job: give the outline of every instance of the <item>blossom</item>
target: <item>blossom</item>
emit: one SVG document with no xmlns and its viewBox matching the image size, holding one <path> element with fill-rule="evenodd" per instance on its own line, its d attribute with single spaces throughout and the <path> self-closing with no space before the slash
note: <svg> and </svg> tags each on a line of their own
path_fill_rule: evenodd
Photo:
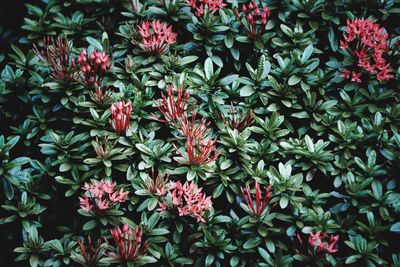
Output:
<svg viewBox="0 0 400 267">
<path fill-rule="evenodd" d="M 100 85 L 105 75 L 109 69 L 111 64 L 110 63 L 109 56 L 104 52 L 100 52 L 95 49 L 89 56 L 85 48 L 78 57 L 76 61 L 73 59 L 73 63 L 77 69 L 77 76 L 76 80 L 77 80 L 88 86 L 91 85 L 96 87 Z"/>
<path fill-rule="evenodd" d="M 116 248 L 109 244 L 110 251 L 107 255 L 115 260 L 125 262 L 130 261 L 134 261 L 140 258 L 146 254 L 148 247 L 148 243 L 142 240 L 143 232 L 137 225 L 133 231 L 127 224 L 122 225 L 122 229 L 118 226 L 110 230 L 111 236 L 116 246 Z"/>
<path fill-rule="evenodd" d="M 186 108 L 187 103 L 190 96 L 190 92 L 183 93 L 182 85 L 179 86 L 177 92 L 177 99 L 174 98 L 173 85 L 169 83 L 168 88 L 168 94 L 167 98 L 162 92 L 161 94 L 162 98 L 157 105 L 157 107 L 164 116 L 165 120 L 154 117 L 159 121 L 162 122 L 172 122 L 181 117 Z"/>
<path fill-rule="evenodd" d="M 111 105 L 110 109 L 112 118 L 110 121 L 110 123 L 114 130 L 118 133 L 126 132 L 129 129 L 130 125 L 130 120 L 132 109 L 132 102 L 129 100 L 128 104 L 127 102 L 126 104 L 124 100 L 116 102 L 112 105 Z"/>
<path fill-rule="evenodd" d="M 203 16 L 206 5 L 211 11 L 216 11 L 225 7 L 226 5 L 223 0 L 187 0 L 187 2 L 190 7 L 197 17 L 199 17 Z"/>
<path fill-rule="evenodd" d="M 255 184 L 255 201 L 254 203 L 253 199 L 249 185 L 246 185 L 246 190 L 241 189 L 242 194 L 244 198 L 250 213 L 255 217 L 257 218 L 261 216 L 263 214 L 272 198 L 272 187 L 270 184 L 267 188 L 264 195 L 263 199 L 262 194 L 258 181 L 256 181 Z"/>
<path fill-rule="evenodd" d="M 297 234 L 297 239 L 302 247 L 306 246 L 305 249 L 302 249 L 303 253 L 308 257 L 317 258 L 323 257 L 328 254 L 333 254 L 338 252 L 336 245 L 339 240 L 339 235 L 328 235 L 326 232 L 322 233 L 319 230 L 318 232 L 309 234 L 308 241 L 305 245 L 300 235 L 301 234 Z M 296 252 L 300 253 L 299 251 Z"/>
<path fill-rule="evenodd" d="M 246 29 L 249 36 L 254 37 L 261 35 L 265 32 L 265 27 L 267 23 L 270 16 L 270 12 L 269 8 L 265 5 L 261 10 L 257 5 L 256 1 L 250 1 L 247 5 L 243 4 L 240 12 L 238 8 L 235 9 L 235 13 L 237 18 Z"/>
<path fill-rule="evenodd" d="M 95 181 L 91 184 L 85 183 L 83 189 L 86 191 L 83 197 L 79 197 L 80 205 L 82 209 L 95 215 L 99 215 L 104 213 L 109 210 L 117 206 L 117 204 L 125 201 L 128 195 L 128 192 L 124 192 L 123 188 L 116 190 L 116 182 L 112 183 L 109 181 L 100 180 L 102 181 Z"/>
<path fill-rule="evenodd" d="M 96 243 L 91 241 L 93 240 L 89 234 L 86 241 L 79 239 L 77 241 L 80 251 L 80 255 L 73 255 L 73 259 L 79 263 L 86 266 L 98 266 L 101 259 L 104 256 L 105 248 L 103 245 L 102 240 L 101 238 L 98 238 Z"/>
<path fill-rule="evenodd" d="M 251 110 L 246 113 L 242 112 L 238 118 L 235 113 L 239 112 L 238 111 L 234 109 L 232 102 L 231 104 L 231 110 L 230 108 L 231 117 L 228 121 L 223 116 L 222 119 L 227 127 L 228 126 L 232 129 L 236 129 L 240 132 L 241 132 L 247 128 L 253 121 L 254 120 L 254 116 Z"/>
<path fill-rule="evenodd" d="M 186 144 L 186 148 L 187 152 L 184 154 L 178 150 L 178 149 L 174 143 L 173 145 L 176 150 L 180 158 L 174 158 L 179 163 L 185 165 L 204 165 L 212 162 L 217 159 L 220 154 L 221 154 L 222 150 L 216 152 L 212 155 L 216 148 L 216 144 L 217 138 L 213 139 L 187 139 Z"/>
<path fill-rule="evenodd" d="M 179 130 L 182 135 L 188 139 L 192 140 L 197 139 L 201 139 L 209 135 L 210 130 L 209 128 L 210 122 L 207 122 L 204 117 L 198 122 L 196 122 L 196 119 L 197 111 L 192 111 L 191 118 L 190 120 L 188 117 L 188 113 L 186 112 L 183 113 L 179 122 Z"/>
<path fill-rule="evenodd" d="M 176 42 L 177 34 L 172 31 L 172 26 L 158 20 L 150 21 L 146 21 L 142 22 L 137 28 L 137 31 L 141 38 L 140 42 L 133 40 L 134 43 L 139 45 L 146 53 L 159 55 L 168 51 L 170 46 Z"/>
<path fill-rule="evenodd" d="M 146 187 L 149 192 L 154 195 L 163 196 L 167 193 L 168 185 L 167 185 L 169 174 L 166 174 L 166 175 L 162 177 L 159 172 L 156 177 L 155 174 L 154 168 L 152 168 L 151 176 L 152 177 L 148 176 L 145 182 Z"/>
<path fill-rule="evenodd" d="M 160 210 L 173 209 L 177 210 L 179 216 L 190 216 L 194 218 L 199 222 L 205 222 L 204 216 L 204 212 L 212 209 L 212 203 L 210 195 L 208 197 L 202 192 L 202 188 L 199 188 L 194 182 L 190 183 L 186 181 L 183 185 L 180 181 L 175 183 L 170 181 L 169 191 L 168 189 L 167 198 L 164 198 L 164 202 L 159 202 Z"/>
<path fill-rule="evenodd" d="M 73 81 L 75 78 L 75 69 L 70 60 L 71 58 L 70 51 L 71 51 L 69 43 L 67 38 L 59 38 L 55 41 L 53 37 L 48 36 L 43 38 L 43 50 L 39 50 L 37 46 L 33 43 L 33 49 L 41 61 L 45 63 L 50 65 L 51 74 L 56 80 L 63 81 Z"/>
<path fill-rule="evenodd" d="M 377 81 L 384 81 L 393 78 L 392 74 L 393 70 L 390 68 L 390 64 L 386 63 L 385 56 L 388 50 L 388 35 L 380 25 L 368 19 L 359 19 L 357 18 L 351 21 L 348 19 L 346 32 L 343 36 L 344 40 L 341 40 L 341 49 L 345 50 L 349 50 L 350 54 L 354 57 L 355 61 L 352 65 L 352 71 L 351 80 L 352 82 L 361 83 L 361 71 L 374 75 L 376 75 Z M 350 71 L 346 69 L 346 72 L 343 71 L 341 77 L 350 78 Z"/>
</svg>

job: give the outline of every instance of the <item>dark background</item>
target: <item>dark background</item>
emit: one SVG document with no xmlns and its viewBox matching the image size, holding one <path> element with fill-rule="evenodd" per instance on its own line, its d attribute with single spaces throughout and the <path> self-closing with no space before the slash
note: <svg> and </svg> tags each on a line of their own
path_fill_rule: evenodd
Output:
<svg viewBox="0 0 400 267">
<path fill-rule="evenodd" d="M 7 55 L 10 50 L 10 44 L 13 42 L 18 42 L 18 38 L 23 35 L 23 30 L 20 28 L 23 23 L 23 19 L 26 15 L 27 10 L 23 4 L 28 1 L 20 0 L 12 0 L 10 1 L 4 1 L 1 3 L 2 7 L 0 9 L 0 53 L 7 57 Z M 13 248 L 22 245 L 22 241 L 21 236 L 17 237 L 11 241 L 11 237 L 17 234 L 22 235 L 16 231 L 13 231 L 13 227 L 9 225 L 0 225 L 0 234 L 1 238 L 0 243 L 0 266 L 5 267 L 27 266 L 25 265 L 16 263 L 14 260 L 18 255 L 12 252 Z M 7 59 L 4 59 L 0 64 L 0 69 L 1 71 L 6 63 Z M 2 120 L 0 116 L 0 128 L 5 127 Z M 33 4 L 41 1 L 35 0 L 30 2 Z M 17 240 L 21 242 L 20 244 L 14 244 Z M 5 129 L 1 129 L 2 132 Z M 1 218 L 3 214 L 0 214 Z"/>
</svg>

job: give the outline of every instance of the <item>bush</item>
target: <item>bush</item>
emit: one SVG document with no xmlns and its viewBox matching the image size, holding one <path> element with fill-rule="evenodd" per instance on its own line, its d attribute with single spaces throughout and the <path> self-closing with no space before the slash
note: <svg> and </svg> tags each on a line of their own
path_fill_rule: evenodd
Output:
<svg viewBox="0 0 400 267">
<path fill-rule="evenodd" d="M 7 22 L 1 30 L 0 132 L 0 184 L 1 196 L 0 229 L 3 239 L 0 260 L 8 266 L 182 266 L 400 266 L 400 196 L 399 191 L 400 129 L 400 30 L 398 23 L 400 8 L 398 1 L 320 0 L 250 1 L 215 0 L 79 0 L 73 1 L 47 0 L 33 4 L 27 0 L 23 23 Z"/>
</svg>

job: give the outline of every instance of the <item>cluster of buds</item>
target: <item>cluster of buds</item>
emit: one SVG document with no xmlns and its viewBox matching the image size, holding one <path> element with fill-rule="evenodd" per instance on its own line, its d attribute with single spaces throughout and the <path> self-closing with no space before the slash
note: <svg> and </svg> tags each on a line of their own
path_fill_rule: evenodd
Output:
<svg viewBox="0 0 400 267">
<path fill-rule="evenodd" d="M 190 6 L 192 10 L 195 14 L 195 16 L 200 17 L 204 14 L 206 6 L 207 6 L 209 10 L 214 11 L 216 11 L 225 7 L 226 5 L 223 0 L 187 0 L 188 5 Z"/>
<path fill-rule="evenodd" d="M 243 112 L 238 116 L 235 115 L 238 113 L 238 110 L 234 108 L 232 102 L 231 104 L 230 111 L 231 117 L 227 121 L 223 116 L 222 119 L 226 126 L 230 127 L 232 129 L 237 129 L 240 133 L 244 130 L 249 126 L 250 126 L 254 119 L 254 116 L 251 110 L 247 112 L 248 113 Z"/>
<path fill-rule="evenodd" d="M 384 28 L 370 20 L 366 19 L 357 19 L 347 21 L 347 29 L 343 36 L 344 40 L 341 41 L 341 49 L 348 50 L 355 59 L 355 63 L 351 66 L 351 70 L 346 69 L 342 72 L 341 76 L 351 80 L 352 82 L 361 83 L 362 79 L 361 78 L 362 73 L 365 73 L 375 75 L 378 81 L 384 81 L 393 78 L 392 71 L 389 63 L 387 63 L 384 57 L 388 49 L 388 34 L 386 33 Z"/>
<path fill-rule="evenodd" d="M 116 140 L 114 143 L 110 143 L 108 137 L 105 137 L 101 140 L 99 140 L 96 136 L 96 142 L 94 142 L 92 143 L 97 156 L 103 159 L 107 157 L 114 147 L 116 143 Z"/>
<path fill-rule="evenodd" d="M 188 99 L 190 98 L 190 92 L 183 93 L 183 88 L 181 84 L 178 88 L 177 95 L 177 100 L 174 96 L 173 85 L 169 83 L 168 88 L 168 95 L 166 96 L 161 92 L 162 100 L 156 103 L 157 107 L 164 116 L 164 119 L 157 118 L 154 114 L 155 119 L 161 122 L 173 122 L 177 119 L 181 117 L 187 106 Z"/>
<path fill-rule="evenodd" d="M 109 56 L 105 52 L 101 52 L 94 50 L 89 56 L 85 48 L 78 57 L 75 63 L 74 59 L 73 63 L 76 67 L 78 72 L 76 76 L 77 76 L 77 80 L 88 86 L 92 86 L 99 87 L 111 65 L 110 63 Z"/>
<path fill-rule="evenodd" d="M 163 203 L 159 202 L 160 210 L 166 210 L 166 209 L 178 211 L 179 216 L 190 216 L 194 218 L 199 222 L 205 222 L 204 216 L 204 212 L 212 209 L 212 203 L 210 195 L 208 197 L 202 192 L 202 188 L 199 188 L 194 182 L 190 183 L 186 181 L 183 185 L 180 181 L 175 183 L 170 181 L 170 188 L 166 196 Z"/>
<path fill-rule="evenodd" d="M 159 55 L 164 53 L 168 51 L 170 46 L 176 42 L 177 34 L 172 31 L 172 26 L 165 23 L 158 20 L 150 21 L 144 21 L 138 26 L 137 31 L 141 38 L 140 43 L 135 40 L 132 43 L 136 44 L 148 54 L 155 55 Z"/>
<path fill-rule="evenodd" d="M 267 188 L 264 195 L 264 199 L 262 196 L 262 192 L 259 185 L 258 181 L 256 181 L 255 184 L 255 201 L 253 201 L 253 199 L 249 185 L 247 185 L 245 190 L 241 187 L 241 191 L 247 205 L 246 210 L 246 211 L 254 217 L 257 218 L 266 214 L 268 205 L 270 203 L 272 196 L 272 187 L 270 184 Z"/>
<path fill-rule="evenodd" d="M 108 102 L 110 100 L 112 93 L 112 91 L 107 88 L 103 87 L 97 87 L 97 85 L 94 91 L 95 92 L 90 92 L 90 97 L 91 95 L 92 100 L 100 104 L 104 104 Z"/>
<path fill-rule="evenodd" d="M 319 259 L 324 257 L 328 254 L 335 254 L 338 250 L 336 246 L 339 239 L 339 235 L 332 235 L 328 236 L 327 232 L 322 233 L 319 231 L 315 233 L 310 233 L 307 245 L 306 243 L 306 248 L 302 253 L 306 256 L 313 259 Z M 305 244 L 299 234 L 297 234 L 297 238 L 300 244 L 303 248 Z M 301 253 L 299 250 L 297 250 L 297 253 Z"/>
<path fill-rule="evenodd" d="M 162 177 L 160 173 L 158 173 L 156 177 L 155 173 L 154 168 L 152 168 L 151 177 L 149 175 L 146 179 L 145 184 L 147 189 L 152 195 L 163 196 L 167 193 L 168 187 L 168 183 L 169 173 Z"/>
<path fill-rule="evenodd" d="M 177 152 L 180 157 L 176 159 L 178 163 L 187 165 L 191 164 L 196 165 L 204 165 L 216 160 L 222 151 L 220 150 L 216 152 L 212 155 L 216 148 L 216 144 L 217 140 L 216 138 L 213 139 L 209 137 L 210 130 L 208 127 L 210 123 L 207 123 L 204 118 L 200 120 L 200 122 L 196 123 L 196 116 L 197 112 L 193 110 L 191 119 L 188 118 L 187 112 L 184 112 L 179 122 L 180 128 L 179 130 L 186 139 L 186 145 L 187 151 L 186 155 L 179 151 L 175 144 L 174 145 Z"/>
<path fill-rule="evenodd" d="M 106 248 L 106 246 L 103 246 L 103 243 L 101 238 L 97 238 L 97 242 L 93 242 L 91 236 L 89 235 L 86 241 L 79 239 L 77 241 L 80 250 L 80 254 L 74 254 L 72 255 L 74 260 L 81 264 L 85 266 L 99 266 L 99 263 L 105 254 Z"/>
<path fill-rule="evenodd" d="M 249 36 L 253 38 L 257 36 L 261 35 L 265 32 L 265 28 L 267 23 L 270 16 L 270 9 L 266 6 L 260 9 L 255 1 L 250 1 L 247 5 L 243 4 L 240 13 L 238 8 L 235 9 L 235 13 L 237 18 L 246 29 Z"/>
<path fill-rule="evenodd" d="M 49 36 L 45 36 L 43 39 L 43 50 L 39 50 L 35 43 L 33 49 L 41 61 L 49 65 L 51 70 L 52 75 L 56 80 L 63 81 L 71 81 L 75 80 L 75 67 L 71 64 L 70 47 L 67 38 L 59 38 L 56 40 Z"/>
<path fill-rule="evenodd" d="M 126 104 L 124 100 L 117 102 L 113 104 L 110 108 L 112 119 L 110 119 L 110 123 L 114 130 L 118 133 L 126 132 L 129 129 L 130 125 L 130 120 L 132 109 L 132 102 L 129 100 L 128 104 L 127 102 Z"/>
<path fill-rule="evenodd" d="M 148 243 L 142 239 L 143 231 L 137 225 L 133 231 L 127 224 L 122 225 L 122 229 L 118 226 L 110 230 L 111 236 L 117 248 L 109 244 L 110 251 L 107 256 L 118 262 L 133 262 L 137 260 L 146 254 L 148 247 Z"/>
<path fill-rule="evenodd" d="M 128 192 L 124 192 L 123 188 L 116 190 L 116 182 L 112 183 L 108 181 L 101 180 L 101 182 L 95 181 L 91 184 L 85 183 L 83 189 L 86 191 L 83 197 L 79 197 L 80 203 L 81 208 L 86 211 L 96 216 L 104 213 L 113 208 L 117 207 L 118 203 L 121 203 L 125 201 L 128 195 Z"/>
</svg>

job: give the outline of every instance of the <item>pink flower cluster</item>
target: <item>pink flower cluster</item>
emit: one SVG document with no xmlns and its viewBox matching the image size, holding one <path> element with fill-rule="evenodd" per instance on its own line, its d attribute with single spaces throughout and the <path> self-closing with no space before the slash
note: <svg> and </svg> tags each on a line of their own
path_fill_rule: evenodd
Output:
<svg viewBox="0 0 400 267">
<path fill-rule="evenodd" d="M 186 143 L 187 155 L 185 155 L 179 151 L 177 147 L 173 144 L 180 158 L 175 159 L 181 164 L 187 164 L 202 165 L 207 164 L 217 159 L 222 151 L 220 150 L 216 152 L 212 155 L 216 148 L 216 144 L 217 140 L 216 138 L 213 139 L 209 137 L 210 129 L 208 128 L 210 124 L 203 118 L 198 122 L 196 122 L 196 116 L 197 112 L 193 110 L 191 119 L 188 118 L 187 112 L 184 112 L 179 122 L 180 126 L 179 130 L 186 139 Z"/>
<path fill-rule="evenodd" d="M 216 11 L 225 7 L 226 5 L 223 0 L 187 0 L 187 2 L 190 7 L 197 17 L 199 17 L 203 16 L 205 8 L 206 5 L 210 11 Z"/>
<path fill-rule="evenodd" d="M 173 89 L 173 85 L 169 83 L 168 88 L 168 93 L 167 97 L 161 92 L 162 99 L 157 105 L 158 108 L 163 115 L 165 119 L 160 119 L 154 116 L 158 121 L 163 122 L 173 122 L 177 119 L 181 117 L 186 108 L 187 103 L 191 93 L 187 92 L 183 93 L 183 89 L 182 85 L 179 86 L 177 92 L 177 99 L 175 100 Z"/>
<path fill-rule="evenodd" d="M 208 197 L 202 192 L 202 188 L 200 188 L 193 182 L 189 184 L 187 181 L 182 185 L 180 181 L 175 183 L 170 181 L 170 188 L 167 193 L 167 197 L 165 198 L 163 203 L 159 203 L 160 208 L 159 210 L 173 209 L 177 209 L 179 216 L 190 216 L 197 219 L 197 222 L 205 222 L 204 215 L 204 211 L 212 209 L 212 205 L 211 196 Z"/>
<path fill-rule="evenodd" d="M 117 204 L 125 201 L 129 193 L 124 191 L 122 187 L 119 191 L 115 189 L 116 185 L 116 182 L 112 183 L 109 181 L 100 180 L 102 181 L 95 181 L 91 184 L 85 183 L 83 189 L 86 191 L 83 197 L 79 197 L 80 203 L 81 208 L 95 215 L 99 215 L 115 207 Z"/>
<path fill-rule="evenodd" d="M 326 255 L 327 254 L 333 254 L 337 252 L 338 250 L 336 247 L 336 245 L 339 240 L 339 235 L 332 235 L 328 236 L 327 232 L 322 233 L 319 231 L 314 234 L 315 233 L 310 233 L 308 240 L 308 244 L 310 249 L 306 252 L 307 256 L 312 257 L 321 257 Z M 303 245 L 303 241 L 300 235 L 298 234 L 297 233 L 297 238 L 300 244 Z"/>
<path fill-rule="evenodd" d="M 176 42 L 177 34 L 172 31 L 172 26 L 165 23 L 158 20 L 150 21 L 146 21 L 142 22 L 138 27 L 138 32 L 141 37 L 141 41 L 139 45 L 146 53 L 159 55 L 165 52 L 169 49 L 170 45 L 174 44 Z M 139 42 L 134 41 L 135 44 Z"/>
<path fill-rule="evenodd" d="M 361 83 L 362 79 L 361 78 L 362 72 L 376 75 L 377 81 L 384 81 L 393 78 L 392 71 L 389 63 L 387 63 L 384 57 L 388 49 L 388 35 L 383 27 L 381 29 L 380 25 L 368 19 L 360 19 L 356 18 L 354 21 L 347 20 L 347 28 L 346 33 L 342 36 L 345 38 L 341 42 L 341 48 L 345 50 L 349 50 L 352 56 L 356 59 L 351 70 L 345 69 L 340 76 L 351 79 L 352 82 Z"/>
<path fill-rule="evenodd" d="M 117 248 L 116 250 L 113 246 L 109 246 L 109 249 L 112 251 L 107 255 L 117 261 L 125 262 L 130 261 L 134 261 L 145 255 L 147 252 L 148 247 L 148 243 L 143 241 L 142 237 L 144 232 L 138 226 L 133 230 L 126 224 L 122 225 L 122 229 L 118 226 L 110 230 L 111 236 Z"/>
<path fill-rule="evenodd" d="M 86 85 L 100 86 L 101 82 L 104 78 L 104 76 L 110 67 L 110 63 L 109 56 L 104 52 L 99 52 L 95 49 L 89 56 L 85 48 L 78 57 L 75 64 L 75 61 L 73 61 L 74 66 L 76 63 L 76 67 L 78 70 L 78 77 L 77 79 Z"/>
<path fill-rule="evenodd" d="M 132 102 L 129 100 L 128 104 L 127 102 L 126 104 L 124 100 L 116 102 L 112 105 L 111 105 L 110 109 L 112 118 L 110 121 L 110 123 L 114 130 L 118 133 L 126 132 L 129 129 L 130 125 L 130 120 L 132 109 Z"/>
<path fill-rule="evenodd" d="M 237 18 L 242 24 L 246 29 L 250 37 L 255 37 L 260 35 L 265 32 L 265 27 L 267 23 L 270 16 L 270 9 L 266 6 L 260 9 L 255 1 L 250 1 L 247 5 L 243 4 L 242 6 L 241 13 L 236 7 L 235 12 Z M 245 24 L 240 20 L 244 17 L 245 19 Z"/>
</svg>

